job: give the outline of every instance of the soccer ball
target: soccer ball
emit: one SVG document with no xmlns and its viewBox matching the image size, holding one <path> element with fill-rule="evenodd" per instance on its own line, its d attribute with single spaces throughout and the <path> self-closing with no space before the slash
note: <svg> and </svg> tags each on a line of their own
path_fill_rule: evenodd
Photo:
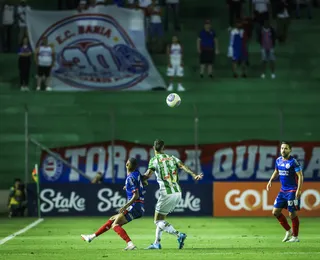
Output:
<svg viewBox="0 0 320 260">
<path fill-rule="evenodd" d="M 166 99 L 166 102 L 169 107 L 178 107 L 180 105 L 181 101 L 181 99 L 179 95 L 175 93 L 172 93 L 168 95 Z"/>
</svg>

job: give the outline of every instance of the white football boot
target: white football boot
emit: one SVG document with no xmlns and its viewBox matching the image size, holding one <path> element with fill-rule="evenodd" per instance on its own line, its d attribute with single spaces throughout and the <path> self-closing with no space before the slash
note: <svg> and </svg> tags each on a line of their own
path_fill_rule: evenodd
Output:
<svg viewBox="0 0 320 260">
<path fill-rule="evenodd" d="M 298 237 L 292 236 L 290 240 L 286 241 L 289 242 L 300 242 L 300 241 Z"/>
<path fill-rule="evenodd" d="M 92 241 L 95 237 L 94 233 L 93 235 L 85 235 L 81 234 L 81 236 L 82 240 L 83 240 L 89 243 L 92 242 Z"/>
<path fill-rule="evenodd" d="M 286 242 L 291 238 L 292 234 L 292 230 L 291 229 L 287 231 L 286 232 L 284 239 L 283 238 L 282 242 Z"/>
<path fill-rule="evenodd" d="M 138 248 L 133 244 L 134 243 L 130 241 L 129 243 L 128 241 L 127 247 L 123 250 L 134 250 Z"/>
</svg>

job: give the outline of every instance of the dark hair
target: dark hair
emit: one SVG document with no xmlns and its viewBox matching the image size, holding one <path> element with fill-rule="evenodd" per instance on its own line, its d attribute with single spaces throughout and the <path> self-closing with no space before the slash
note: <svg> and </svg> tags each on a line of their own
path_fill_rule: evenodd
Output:
<svg viewBox="0 0 320 260">
<path fill-rule="evenodd" d="M 132 170 L 136 170 L 138 166 L 138 162 L 136 158 L 134 158 L 132 157 L 127 160 L 130 162 L 130 167 L 131 165 L 130 169 Z"/>
<path fill-rule="evenodd" d="M 14 182 L 22 182 L 20 178 L 16 178 L 15 177 Z"/>
<path fill-rule="evenodd" d="M 288 145 L 288 146 L 290 149 L 291 151 L 292 147 L 291 144 L 285 141 L 283 141 L 282 140 L 281 145 L 285 144 L 283 145 Z"/>
<path fill-rule="evenodd" d="M 154 147 L 157 152 L 161 152 L 162 148 L 163 150 L 164 145 L 164 141 L 159 139 L 156 139 L 154 142 Z"/>
</svg>

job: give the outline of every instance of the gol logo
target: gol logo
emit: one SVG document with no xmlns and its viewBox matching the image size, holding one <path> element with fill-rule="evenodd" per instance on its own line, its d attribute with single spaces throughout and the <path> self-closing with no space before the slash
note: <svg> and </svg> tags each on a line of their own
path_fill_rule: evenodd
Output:
<svg viewBox="0 0 320 260">
<path fill-rule="evenodd" d="M 252 189 L 248 189 L 241 193 L 241 191 L 237 189 L 233 189 L 228 192 L 225 196 L 224 200 L 225 204 L 229 209 L 234 211 L 238 211 L 243 209 L 249 211 L 254 211 L 260 209 L 267 210 L 271 210 L 273 206 L 268 203 L 268 192 L 265 190 L 259 191 Z M 320 209 L 320 191 L 313 189 L 308 189 L 303 192 L 301 196 L 301 208 L 310 211 Z"/>
</svg>

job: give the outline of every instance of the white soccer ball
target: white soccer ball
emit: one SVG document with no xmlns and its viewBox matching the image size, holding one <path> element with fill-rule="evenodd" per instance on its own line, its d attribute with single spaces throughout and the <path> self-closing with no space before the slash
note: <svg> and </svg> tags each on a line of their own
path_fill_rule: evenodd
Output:
<svg viewBox="0 0 320 260">
<path fill-rule="evenodd" d="M 181 101 L 181 99 L 179 95 L 175 93 L 172 93 L 168 95 L 166 99 L 166 102 L 169 107 L 178 107 L 180 105 Z"/>
</svg>

